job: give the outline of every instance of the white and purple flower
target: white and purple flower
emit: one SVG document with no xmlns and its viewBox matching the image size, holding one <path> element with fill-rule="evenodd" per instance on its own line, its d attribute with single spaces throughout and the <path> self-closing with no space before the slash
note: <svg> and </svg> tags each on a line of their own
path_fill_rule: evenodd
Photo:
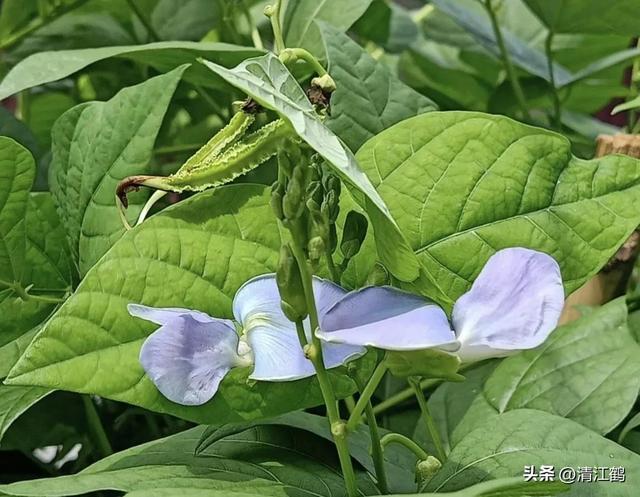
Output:
<svg viewBox="0 0 640 497">
<path fill-rule="evenodd" d="M 437 349 L 456 354 L 463 363 L 504 356 L 540 345 L 556 326 L 564 303 L 564 293 L 559 266 L 550 255 L 524 248 L 510 248 L 496 252 L 488 261 L 468 292 L 461 296 L 454 306 L 451 323 L 442 309 L 433 302 L 391 287 L 370 287 L 348 293 L 329 281 L 314 277 L 314 288 L 321 329 L 315 331 L 322 342 L 325 367 L 334 368 L 363 355 L 368 347 L 397 351 Z M 139 359 L 145 371 L 163 395 L 175 402 L 186 405 L 201 405 L 212 398 L 225 375 L 234 367 L 254 367 L 250 378 L 263 381 L 288 381 L 312 376 L 315 372 L 312 363 L 304 356 L 294 324 L 287 319 L 281 309 L 280 297 L 274 275 L 263 275 L 250 280 L 239 289 L 233 301 L 233 315 L 243 331 L 240 337 L 233 321 L 211 317 L 201 312 L 184 309 L 160 309 L 131 304 L 128 308 L 132 315 L 162 325 L 143 344 Z M 311 332 L 307 321 L 305 329 L 309 340 Z"/>
<path fill-rule="evenodd" d="M 268 274 L 251 279 L 237 291 L 233 301 L 233 315 L 243 331 L 240 337 L 232 320 L 211 317 L 199 311 L 173 308 L 153 308 L 129 303 L 128 310 L 131 315 L 159 324 L 160 328 L 148 337 L 140 350 L 140 361 L 144 370 L 162 394 L 174 402 L 185 405 L 202 405 L 215 395 L 221 381 L 232 368 L 254 366 L 250 379 L 265 381 L 287 381 L 305 378 L 316 374 L 313 365 L 304 355 L 294 323 L 287 319 L 281 309 L 279 294 L 274 274 Z M 324 343 L 323 348 L 324 365 L 329 369 L 342 365 L 366 353 L 365 347 Z M 314 277 L 314 290 L 318 312 L 320 317 L 347 293 L 344 289 L 326 280 Z M 304 326 L 308 337 L 312 337 L 308 319 Z"/>
</svg>

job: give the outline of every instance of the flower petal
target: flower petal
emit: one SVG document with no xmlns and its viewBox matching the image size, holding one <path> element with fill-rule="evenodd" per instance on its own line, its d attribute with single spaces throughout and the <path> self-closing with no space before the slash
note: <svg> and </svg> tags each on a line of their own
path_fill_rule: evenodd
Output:
<svg viewBox="0 0 640 497">
<path fill-rule="evenodd" d="M 216 321 L 217 319 L 211 317 L 205 313 L 198 311 L 181 308 L 158 308 L 150 307 L 138 304 L 128 304 L 127 308 L 130 315 L 161 325 L 168 323 L 184 314 L 188 314 L 198 321 L 205 323 Z"/>
<path fill-rule="evenodd" d="M 179 313 L 172 309 L 160 309 L 144 308 L 149 320 L 171 318 L 146 339 L 140 351 L 140 360 L 142 367 L 161 393 L 171 401 L 184 405 L 201 405 L 210 400 L 216 392 L 221 381 L 232 367 L 246 364 L 237 352 L 239 339 L 232 321 L 212 318 L 205 314 L 207 322 L 202 321 L 203 313 L 190 311 Z M 131 314 L 139 315 L 139 308 L 134 308 Z"/>
<path fill-rule="evenodd" d="M 315 372 L 313 365 L 304 355 L 294 324 L 287 319 L 281 309 L 279 292 L 274 274 L 268 274 L 251 279 L 240 288 L 235 296 L 233 306 L 234 317 L 245 327 L 248 342 L 254 353 L 255 367 L 251 379 L 269 381 L 288 381 L 312 376 Z M 326 280 L 314 277 L 313 285 L 318 311 L 321 316 L 347 293 L 342 288 Z M 325 367 L 334 368 L 362 355 L 366 352 L 363 348 L 348 346 L 331 346 L 323 344 L 323 354 Z M 307 339 L 311 338 L 308 319 L 304 322 Z"/>
<path fill-rule="evenodd" d="M 481 360 L 486 358 L 503 356 L 517 351 L 536 347 L 542 343 L 556 326 L 564 304 L 564 293 L 559 265 L 552 257 L 544 253 L 524 248 L 508 248 L 497 252 L 489 259 L 469 291 L 460 297 L 454 307 L 452 321 L 461 345 L 459 354 L 463 362 Z"/>
<path fill-rule="evenodd" d="M 326 342 L 375 347 L 390 350 L 415 350 L 436 347 L 454 351 L 457 347 L 456 339 L 443 310 L 435 304 L 419 297 L 394 288 L 386 287 L 370 287 L 350 293 L 330 309 L 321 320 L 321 330 L 316 334 Z"/>
</svg>

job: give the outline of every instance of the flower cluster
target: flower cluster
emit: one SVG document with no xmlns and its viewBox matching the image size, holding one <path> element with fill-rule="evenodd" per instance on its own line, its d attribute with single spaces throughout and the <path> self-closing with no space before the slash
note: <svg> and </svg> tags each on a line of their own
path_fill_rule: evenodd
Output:
<svg viewBox="0 0 640 497">
<path fill-rule="evenodd" d="M 314 278 L 314 290 L 321 328 L 314 331 L 305 322 L 305 331 L 308 339 L 313 331 L 322 341 L 325 368 L 335 368 L 363 355 L 368 347 L 397 351 L 437 349 L 456 354 L 463 363 L 504 356 L 540 345 L 556 326 L 564 303 L 564 294 L 559 266 L 553 258 L 543 253 L 523 248 L 510 248 L 496 252 L 489 260 L 469 290 L 455 302 L 450 322 L 444 311 L 435 303 L 391 287 L 371 287 L 349 292 L 326 280 Z M 315 373 L 312 363 L 304 355 L 295 326 L 283 313 L 275 275 L 263 275 L 247 282 L 236 293 L 233 303 L 233 314 L 241 330 L 239 335 L 233 321 L 211 317 L 201 312 L 184 309 L 160 309 L 131 304 L 128 311 L 133 315 L 161 325 L 144 343 L 139 357 L 143 368 L 162 394 L 174 402 L 186 405 L 201 405 L 212 398 L 225 375 L 234 367 L 254 367 L 250 378 L 263 381 L 287 381 L 309 377 Z"/>
</svg>

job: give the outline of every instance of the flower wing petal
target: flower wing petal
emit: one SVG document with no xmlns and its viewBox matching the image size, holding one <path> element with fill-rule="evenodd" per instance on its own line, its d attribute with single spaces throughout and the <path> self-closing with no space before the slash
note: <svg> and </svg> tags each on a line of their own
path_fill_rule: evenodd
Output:
<svg viewBox="0 0 640 497">
<path fill-rule="evenodd" d="M 168 323 L 184 314 L 189 314 L 195 319 L 203 323 L 215 321 L 217 319 L 211 317 L 205 313 L 198 311 L 181 308 L 160 308 L 150 307 L 138 304 L 128 304 L 127 308 L 130 315 L 161 325 Z"/>
<path fill-rule="evenodd" d="M 189 314 L 181 314 L 162 326 L 147 338 L 140 351 L 140 360 L 142 367 L 161 393 L 171 401 L 184 405 L 201 405 L 210 400 L 216 392 L 220 383 L 229 370 L 239 363 L 240 358 L 237 353 L 238 337 L 232 322 L 227 320 L 210 318 L 210 322 L 204 323 L 199 320 L 200 316 L 193 316 Z"/>
<path fill-rule="evenodd" d="M 564 293 L 559 265 L 552 257 L 544 253 L 524 248 L 508 248 L 497 252 L 489 259 L 469 291 L 460 297 L 454 306 L 452 321 L 462 347 L 458 353 L 464 362 L 505 355 L 513 351 L 535 348 L 542 343 L 556 326 L 564 304 Z"/>
<path fill-rule="evenodd" d="M 369 287 L 348 294 L 324 314 L 321 323 L 321 330 L 317 334 L 321 339 L 328 342 L 364 346 L 370 346 L 390 350 L 415 350 L 436 347 L 454 351 L 457 347 L 455 337 L 443 310 L 435 304 L 416 296 L 391 287 Z"/>
<path fill-rule="evenodd" d="M 267 274 L 249 280 L 236 293 L 233 304 L 234 317 L 247 329 L 247 340 L 254 353 L 255 366 L 251 379 L 267 381 L 289 381 L 311 376 L 316 373 L 313 365 L 304 355 L 294 324 L 286 318 L 280 307 L 280 297 L 274 274 Z M 318 312 L 321 316 L 347 293 L 342 288 L 326 280 L 314 277 L 313 284 Z M 362 347 L 344 346 L 331 346 L 323 344 L 324 363 L 327 368 L 334 368 L 362 355 L 366 352 Z M 305 335 L 310 339 L 308 318 L 305 322 Z"/>
</svg>

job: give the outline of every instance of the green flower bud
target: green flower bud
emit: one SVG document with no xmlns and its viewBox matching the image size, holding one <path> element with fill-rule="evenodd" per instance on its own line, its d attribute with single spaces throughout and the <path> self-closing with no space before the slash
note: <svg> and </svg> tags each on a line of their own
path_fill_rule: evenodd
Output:
<svg viewBox="0 0 640 497">
<path fill-rule="evenodd" d="M 304 319 L 307 315 L 307 309 L 303 284 L 298 264 L 288 244 L 284 244 L 281 248 L 279 261 L 276 273 L 276 280 L 281 298 L 281 307 L 286 317 L 292 321 L 298 321 Z"/>
<path fill-rule="evenodd" d="M 304 201 L 306 188 L 305 173 L 302 167 L 295 167 L 292 176 L 288 183 L 283 199 L 283 210 L 285 218 L 289 220 L 294 220 L 299 218 L 303 213 L 305 205 Z"/>
<path fill-rule="evenodd" d="M 442 467 L 442 463 L 436 458 L 432 456 L 428 456 L 426 460 L 422 460 L 417 462 L 416 467 L 416 478 L 419 484 L 427 481 L 435 475 Z"/>
<path fill-rule="evenodd" d="M 281 182 L 275 181 L 272 187 L 270 202 L 273 211 L 278 219 L 282 220 L 284 219 L 283 202 L 283 198 L 285 191 L 285 189 Z"/>
<path fill-rule="evenodd" d="M 309 259 L 312 261 L 319 261 L 324 254 L 325 248 L 325 242 L 321 236 L 315 236 L 308 242 L 308 249 Z"/>
<path fill-rule="evenodd" d="M 352 210 L 347 215 L 345 222 L 340 249 L 345 259 L 350 259 L 356 255 L 360 250 L 366 236 L 368 227 L 368 222 L 366 217 L 360 213 Z"/>
</svg>

